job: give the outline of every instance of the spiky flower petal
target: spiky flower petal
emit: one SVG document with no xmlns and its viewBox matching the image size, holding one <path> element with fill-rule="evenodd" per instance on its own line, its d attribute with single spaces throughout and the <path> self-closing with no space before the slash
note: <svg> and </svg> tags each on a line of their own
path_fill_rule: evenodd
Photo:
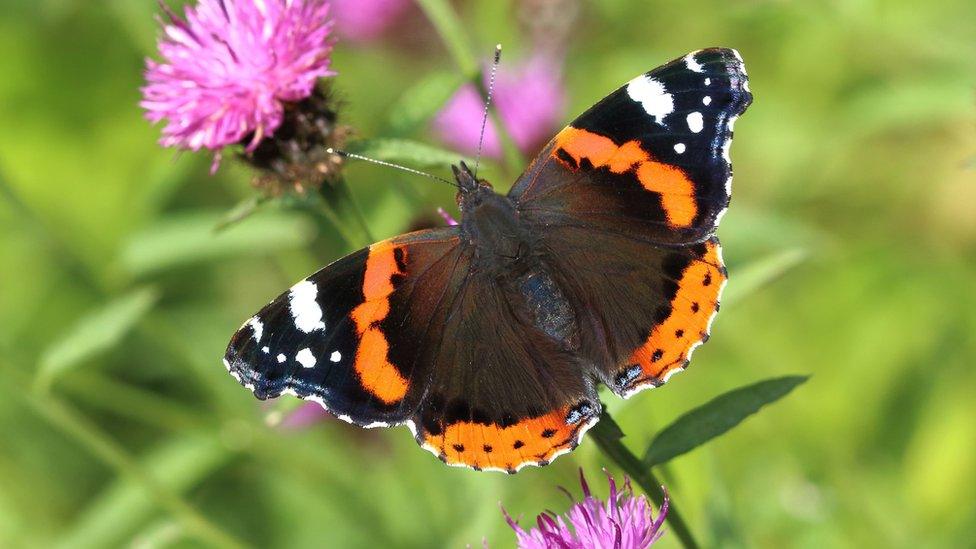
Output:
<svg viewBox="0 0 976 549">
<path fill-rule="evenodd" d="M 574 503 L 566 515 L 560 516 L 548 511 L 538 515 L 535 528 L 526 531 L 503 509 L 507 522 L 516 531 L 518 547 L 524 549 L 644 549 L 658 540 L 663 533 L 662 526 L 668 510 L 667 494 L 657 517 L 653 517 L 653 508 L 645 497 L 634 495 L 629 479 L 625 480 L 623 489 L 619 490 L 613 477 L 607 474 L 611 493 L 605 503 L 591 493 L 581 470 L 580 479 L 584 496 L 582 500 Z"/>
<path fill-rule="evenodd" d="M 281 125 L 286 103 L 302 101 L 311 95 L 319 78 L 336 74 L 329 68 L 332 45 L 328 3 L 323 0 L 199 0 L 196 5 L 186 7 L 183 19 L 167 9 L 168 22 L 163 22 L 163 34 L 158 45 L 162 61 L 146 60 L 146 84 L 142 89 L 143 99 L 140 104 L 151 122 L 167 121 L 160 142 L 164 146 L 196 150 L 203 148 L 215 150 L 246 139 L 250 151 Z"/>
</svg>

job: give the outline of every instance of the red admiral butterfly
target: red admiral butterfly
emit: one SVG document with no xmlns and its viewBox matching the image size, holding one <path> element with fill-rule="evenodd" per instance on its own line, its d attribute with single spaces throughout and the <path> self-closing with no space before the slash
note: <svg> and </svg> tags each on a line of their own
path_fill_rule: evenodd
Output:
<svg viewBox="0 0 976 549">
<path fill-rule="evenodd" d="M 574 448 L 599 417 L 598 382 L 625 398 L 645 388 L 658 386 L 687 365 L 694 348 L 706 340 L 727 276 L 714 232 L 729 202 L 732 171 L 729 156 L 733 122 L 752 101 L 741 57 L 732 49 L 699 50 L 635 78 L 585 112 L 545 147 L 504 197 L 463 165 L 455 169 L 461 225 L 420 231 L 382 241 L 339 260 L 292 287 L 249 319 L 231 339 L 224 362 L 231 374 L 261 400 L 289 394 L 317 402 L 342 419 L 366 427 L 408 425 L 419 444 L 449 464 L 513 472 L 525 465 L 543 465 Z"/>
</svg>

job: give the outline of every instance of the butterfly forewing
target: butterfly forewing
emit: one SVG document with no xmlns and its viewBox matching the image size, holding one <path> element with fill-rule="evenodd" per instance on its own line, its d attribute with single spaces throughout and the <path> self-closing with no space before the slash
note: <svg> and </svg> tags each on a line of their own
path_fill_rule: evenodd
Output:
<svg viewBox="0 0 976 549">
<path fill-rule="evenodd" d="M 639 76 L 600 101 L 559 133 L 514 185 L 509 195 L 517 202 L 523 217 L 531 222 L 572 224 L 631 236 L 660 244 L 698 243 L 712 234 L 730 199 L 732 173 L 728 153 L 734 121 L 752 101 L 743 64 L 734 49 L 707 49 L 692 53 Z"/>
</svg>

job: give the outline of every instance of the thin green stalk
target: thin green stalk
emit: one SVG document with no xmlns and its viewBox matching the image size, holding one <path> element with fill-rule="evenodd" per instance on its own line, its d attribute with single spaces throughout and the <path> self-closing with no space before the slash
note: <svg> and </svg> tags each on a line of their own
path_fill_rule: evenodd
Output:
<svg viewBox="0 0 976 549">
<path fill-rule="evenodd" d="M 316 197 L 316 203 L 318 212 L 324 215 L 329 222 L 336 230 L 342 239 L 350 249 L 356 249 L 362 247 L 362 239 L 351 231 L 335 209 L 329 202 L 322 197 Z"/>
<path fill-rule="evenodd" d="M 145 472 L 133 458 L 113 440 L 88 421 L 85 417 L 57 398 L 47 396 L 31 395 L 27 401 L 36 412 L 65 433 L 79 442 L 93 454 L 121 474 L 130 478 L 145 489 L 146 493 L 181 522 L 188 531 L 192 532 L 201 540 L 215 547 L 242 548 L 246 545 L 210 521 L 180 497 L 159 484 L 152 476 Z"/>
<path fill-rule="evenodd" d="M 366 218 L 362 210 L 351 191 L 348 184 L 344 178 L 340 178 L 335 184 L 339 192 L 339 196 L 348 203 L 349 208 L 353 216 L 363 233 L 366 239 L 366 246 L 376 241 L 370 229 Z"/>
<path fill-rule="evenodd" d="M 416 0 L 435 28 L 464 77 L 477 88 L 483 99 L 487 100 L 487 90 L 484 84 L 481 69 L 466 40 L 468 35 L 458 15 L 446 0 Z M 506 167 L 509 172 L 517 171 L 525 164 L 525 160 L 511 136 L 505 129 L 496 113 L 492 111 L 489 115 L 494 126 L 503 130 L 495 132 L 499 135 Z"/>
<path fill-rule="evenodd" d="M 650 468 L 644 466 L 639 458 L 630 451 L 622 442 L 623 433 L 620 428 L 605 409 L 599 423 L 590 431 L 590 435 L 602 452 L 622 469 L 630 478 L 634 480 L 659 508 L 663 504 L 664 496 L 661 483 L 657 479 Z M 681 514 L 672 496 L 669 500 L 669 510 L 665 520 L 671 530 L 686 549 L 693 549 L 699 547 Z"/>
</svg>

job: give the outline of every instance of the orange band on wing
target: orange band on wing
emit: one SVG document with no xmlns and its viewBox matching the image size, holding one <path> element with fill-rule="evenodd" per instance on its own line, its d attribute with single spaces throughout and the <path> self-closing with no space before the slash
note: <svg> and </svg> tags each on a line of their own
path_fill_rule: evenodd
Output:
<svg viewBox="0 0 976 549">
<path fill-rule="evenodd" d="M 676 295 L 671 302 L 671 313 L 662 323 L 654 327 L 646 342 L 633 353 L 630 360 L 641 367 L 642 372 L 635 385 L 651 382 L 657 383 L 665 380 L 668 373 L 684 366 L 690 349 L 701 342 L 707 335 L 708 324 L 718 306 L 718 295 L 726 278 L 719 254 L 719 246 L 716 239 L 704 242 L 706 251 L 704 256 L 693 261 L 683 270 Z"/>
<path fill-rule="evenodd" d="M 524 420 L 506 427 L 464 421 L 448 425 L 440 435 L 425 434 L 423 442 L 441 452 L 441 457 L 446 463 L 457 465 L 461 464 L 479 469 L 493 468 L 511 471 L 526 463 L 538 464 L 550 461 L 559 451 L 572 449 L 578 442 L 579 431 L 593 416 L 582 416 L 574 423 L 565 422 L 571 408 L 567 406 L 561 409 L 539 417 Z"/>
<path fill-rule="evenodd" d="M 685 173 L 678 167 L 656 161 L 641 147 L 639 141 L 633 140 L 618 146 L 610 138 L 591 132 L 569 126 L 561 131 L 555 138 L 554 158 L 559 159 L 557 152 L 561 149 L 576 161 L 577 167 L 585 158 L 596 168 L 605 167 L 617 174 L 632 172 L 645 189 L 659 194 L 669 225 L 676 227 L 689 227 L 697 214 L 697 205 L 694 199 L 694 185 Z"/>
<path fill-rule="evenodd" d="M 360 339 L 355 359 L 354 368 L 364 389 L 386 404 L 393 404 L 403 399 L 409 387 L 409 383 L 389 360 L 388 356 L 389 344 L 378 323 L 385 319 L 390 310 L 389 296 L 394 291 L 393 276 L 403 274 L 397 261 L 396 253 L 405 254 L 407 249 L 398 247 L 388 242 L 380 242 L 370 247 L 366 265 L 363 286 L 364 302 L 355 308 L 350 315 L 354 322 Z"/>
</svg>

